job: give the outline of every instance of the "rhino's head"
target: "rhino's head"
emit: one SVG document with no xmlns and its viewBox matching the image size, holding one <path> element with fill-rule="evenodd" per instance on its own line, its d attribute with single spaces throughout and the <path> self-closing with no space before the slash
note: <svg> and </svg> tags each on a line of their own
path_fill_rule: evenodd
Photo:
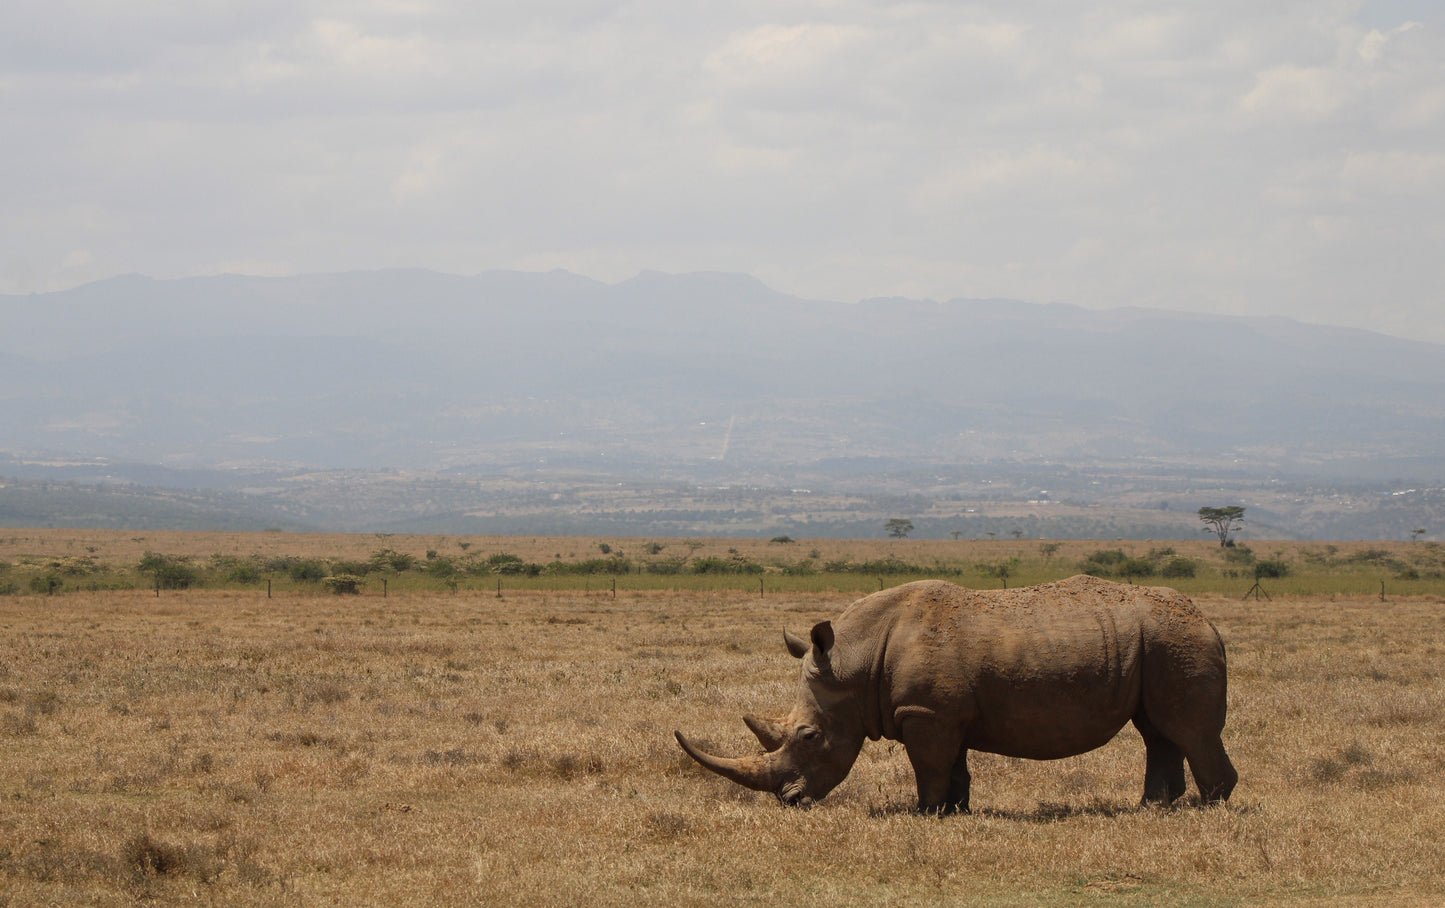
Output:
<svg viewBox="0 0 1445 908">
<path fill-rule="evenodd" d="M 831 624 L 825 620 L 814 627 L 808 639 L 783 631 L 787 648 L 793 656 L 802 660 L 797 701 L 787 717 L 776 721 L 749 715 L 743 719 L 762 744 L 766 753 L 745 758 L 723 758 L 701 751 L 677 731 L 674 735 L 686 753 L 706 768 L 751 789 L 772 792 L 783 803 L 791 806 L 822 798 L 846 777 L 862 746 L 864 735 L 854 697 L 834 672 L 834 636 Z"/>
</svg>

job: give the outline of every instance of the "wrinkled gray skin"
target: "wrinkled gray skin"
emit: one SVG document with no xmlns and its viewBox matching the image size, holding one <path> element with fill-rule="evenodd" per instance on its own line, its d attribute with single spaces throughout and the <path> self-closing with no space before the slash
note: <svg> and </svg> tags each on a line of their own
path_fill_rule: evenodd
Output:
<svg viewBox="0 0 1445 908">
<path fill-rule="evenodd" d="M 855 602 L 834 621 L 819 622 L 806 639 L 783 631 L 790 654 L 802 660 L 796 704 L 786 718 L 774 721 L 746 715 L 745 721 L 767 752 L 735 760 L 703 753 L 680 733 L 674 733 L 681 747 L 703 766 L 749 788 L 773 793 L 788 806 L 821 799 L 846 777 L 866 738 L 902 741 L 915 773 L 921 811 L 968 811 L 970 790 L 969 749 L 1028 759 L 1054 759 L 1080 754 L 1106 744 L 1130 720 L 1143 736 L 1147 751 L 1143 802 L 1169 803 L 1184 793 L 1186 758 L 1204 802 L 1226 801 L 1238 778 L 1220 739 L 1226 716 L 1226 660 L 1218 632 L 1187 598 L 1170 589 L 1119 585 L 1087 576 L 1017 590 L 975 591 L 938 581 L 922 581 L 885 590 Z"/>
</svg>

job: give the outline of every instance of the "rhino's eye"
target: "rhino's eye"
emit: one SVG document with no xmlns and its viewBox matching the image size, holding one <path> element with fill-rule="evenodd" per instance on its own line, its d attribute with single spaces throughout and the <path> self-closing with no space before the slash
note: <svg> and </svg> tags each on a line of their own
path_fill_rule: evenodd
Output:
<svg viewBox="0 0 1445 908">
<path fill-rule="evenodd" d="M 814 727 L 804 726 L 799 729 L 798 734 L 800 739 L 806 741 L 816 740 L 820 735 L 820 731 Z"/>
</svg>

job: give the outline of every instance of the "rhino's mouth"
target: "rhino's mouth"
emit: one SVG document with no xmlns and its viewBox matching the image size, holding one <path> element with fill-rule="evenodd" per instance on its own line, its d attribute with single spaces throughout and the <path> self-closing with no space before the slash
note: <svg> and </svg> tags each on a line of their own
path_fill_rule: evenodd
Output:
<svg viewBox="0 0 1445 908">
<path fill-rule="evenodd" d="M 799 807 L 806 808 L 812 806 L 814 799 L 806 796 L 804 783 L 800 781 L 784 785 L 775 795 L 781 804 L 788 807 Z"/>
</svg>

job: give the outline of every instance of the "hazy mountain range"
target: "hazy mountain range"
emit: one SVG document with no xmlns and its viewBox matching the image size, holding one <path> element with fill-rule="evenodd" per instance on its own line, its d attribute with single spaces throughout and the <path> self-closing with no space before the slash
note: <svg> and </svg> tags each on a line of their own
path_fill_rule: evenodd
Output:
<svg viewBox="0 0 1445 908">
<path fill-rule="evenodd" d="M 905 476 L 985 464 L 1037 467 L 1040 476 L 1084 469 L 1338 482 L 1401 479 L 1439 485 L 1445 477 L 1445 347 L 1365 332 L 1272 319 L 1230 318 L 1136 309 L 1105 311 L 998 300 L 822 302 L 789 297 L 741 274 L 646 274 L 610 285 L 568 273 L 486 273 L 473 277 L 397 270 L 286 278 L 218 277 L 164 281 L 125 276 L 58 293 L 0 297 L 0 476 L 66 476 L 65 462 L 102 458 L 130 483 L 218 488 L 226 476 L 305 470 L 397 470 L 458 475 L 626 476 L 682 483 L 748 482 L 760 487 L 835 484 L 857 493 L 917 493 Z"/>
</svg>

